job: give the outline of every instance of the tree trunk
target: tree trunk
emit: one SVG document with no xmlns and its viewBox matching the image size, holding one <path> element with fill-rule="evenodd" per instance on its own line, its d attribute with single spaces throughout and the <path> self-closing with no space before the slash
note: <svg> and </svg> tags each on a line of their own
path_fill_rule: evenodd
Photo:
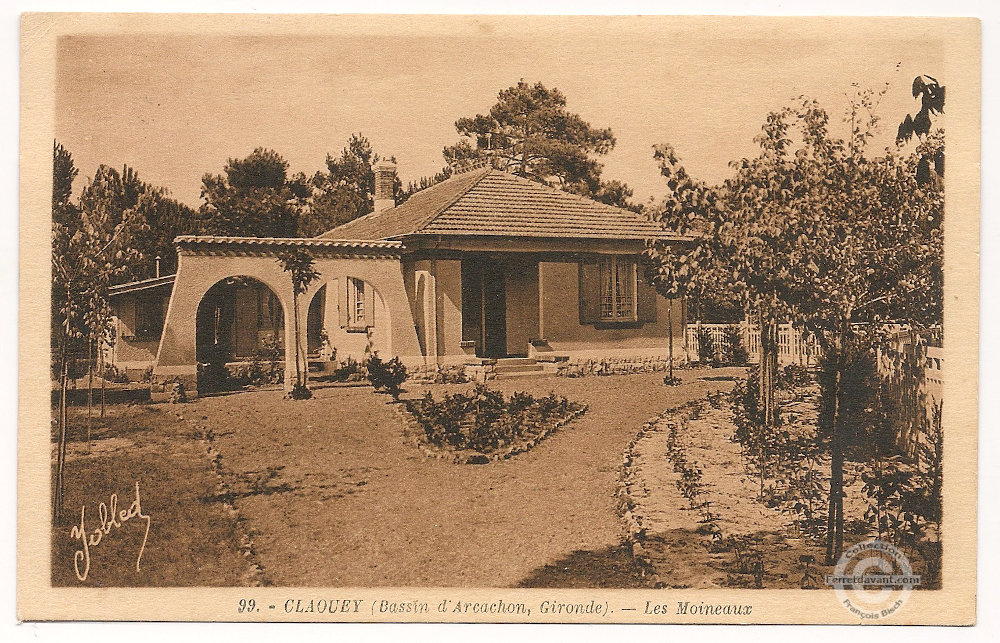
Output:
<svg viewBox="0 0 1000 643">
<path fill-rule="evenodd" d="M 105 418 L 106 396 L 106 366 L 103 359 L 103 352 L 101 355 L 101 368 L 100 372 L 101 382 L 101 407 L 100 416 L 102 420 Z"/>
<path fill-rule="evenodd" d="M 94 343 L 92 339 L 88 343 L 88 407 L 87 430 L 87 452 L 90 453 L 91 449 L 92 423 L 93 397 L 93 381 Z"/>
<path fill-rule="evenodd" d="M 673 378 L 673 335 L 672 312 L 672 299 L 668 299 L 668 343 L 669 341 L 668 350 L 668 376 L 672 384 Z"/>
<path fill-rule="evenodd" d="M 760 341 L 758 377 L 758 397 L 764 426 L 772 426 L 776 423 L 775 400 L 775 375 L 777 368 L 777 324 L 772 321 L 766 321 L 762 310 L 758 315 Z"/>
<path fill-rule="evenodd" d="M 60 392 L 58 414 L 58 428 L 59 432 L 57 448 L 57 466 L 55 486 L 53 501 L 53 521 L 57 522 L 62 513 L 64 497 L 64 473 L 66 453 L 67 429 L 67 409 L 68 371 L 67 340 L 63 336 L 60 351 Z"/>
<path fill-rule="evenodd" d="M 296 376 L 296 385 L 300 387 L 302 384 L 302 379 L 300 365 L 300 339 L 298 304 L 298 298 L 297 294 L 293 293 L 294 336 L 294 340 L 295 344 L 294 348 Z"/>
<path fill-rule="evenodd" d="M 843 468 L 844 458 L 840 427 L 840 409 L 841 383 L 844 361 L 844 330 L 842 325 L 835 343 L 835 369 L 832 399 L 833 409 L 830 422 L 831 470 L 827 528 L 827 543 L 826 560 L 827 564 L 835 564 L 843 553 Z"/>
</svg>

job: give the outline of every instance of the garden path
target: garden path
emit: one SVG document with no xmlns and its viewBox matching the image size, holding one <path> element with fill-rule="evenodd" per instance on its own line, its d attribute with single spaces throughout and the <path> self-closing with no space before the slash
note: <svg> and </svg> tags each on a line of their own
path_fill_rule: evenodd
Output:
<svg viewBox="0 0 1000 643">
<path fill-rule="evenodd" d="M 267 581 L 277 585 L 336 586 L 513 586 L 578 554 L 610 550 L 620 545 L 621 537 L 614 495 L 621 454 L 644 421 L 668 408 L 733 385 L 733 381 L 697 379 L 702 376 L 737 376 L 743 369 L 682 370 L 682 386 L 663 387 L 661 373 L 579 378 L 539 377 L 490 383 L 507 393 L 520 389 L 539 396 L 553 392 L 590 405 L 589 412 L 532 449 L 511 459 L 486 465 L 459 465 L 426 457 L 403 439 L 401 421 L 385 397 L 365 388 L 325 388 L 309 401 L 284 400 L 280 391 L 263 391 L 198 399 L 184 414 L 210 428 L 230 487 L 243 491 L 235 503 L 254 540 L 254 549 Z M 410 395 L 429 389 L 436 395 L 468 385 L 413 386 Z M 574 584 L 567 571 L 566 585 Z"/>
</svg>

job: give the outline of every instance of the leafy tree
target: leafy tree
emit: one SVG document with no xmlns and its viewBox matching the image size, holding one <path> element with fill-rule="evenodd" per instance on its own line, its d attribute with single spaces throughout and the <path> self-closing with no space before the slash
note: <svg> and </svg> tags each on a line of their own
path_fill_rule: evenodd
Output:
<svg viewBox="0 0 1000 643">
<path fill-rule="evenodd" d="M 605 155 L 612 150 L 616 142 L 610 129 L 594 128 L 577 114 L 569 112 L 565 95 L 556 88 L 550 89 L 538 82 L 531 86 L 522 79 L 515 85 L 499 92 L 497 102 L 488 113 L 456 120 L 456 130 L 465 139 L 444 148 L 444 157 L 450 167 L 477 160 L 489 160 L 495 167 L 613 205 L 636 209 L 629 201 L 633 191 L 619 181 L 605 182 L 601 180 L 602 165 L 593 157 Z"/>
<path fill-rule="evenodd" d="M 651 245 L 650 252 L 661 292 L 728 283 L 761 318 L 762 342 L 761 394 L 773 391 L 774 379 L 765 373 L 776 368 L 775 326 L 778 320 L 790 319 L 817 336 L 827 360 L 831 384 L 824 387 L 824 434 L 829 436 L 831 460 L 827 555 L 834 562 L 843 549 L 843 482 L 844 436 L 850 433 L 849 415 L 843 411 L 853 393 L 842 385 L 843 374 L 865 342 L 877 337 L 886 322 L 899 321 L 920 325 L 941 323 L 943 268 L 941 225 L 944 196 L 939 184 L 918 182 L 919 151 L 907 156 L 891 149 L 873 157 L 866 152 L 878 121 L 876 111 L 882 92 L 861 91 L 852 99 L 846 119 L 851 132 L 846 140 L 830 134 L 828 113 L 812 100 L 769 114 L 757 140 L 761 154 L 734 164 L 735 174 L 716 191 L 690 178 L 666 145 L 656 152 L 672 192 L 658 219 L 680 231 L 698 231 L 698 239 L 687 247 Z M 760 398 L 766 411 L 769 398 Z M 764 414 L 764 425 L 774 422 Z"/>
<path fill-rule="evenodd" d="M 198 234 L 202 228 L 197 212 L 188 206 L 170 197 L 166 189 L 148 186 L 135 203 L 135 211 L 143 225 L 136 227 L 133 240 L 141 255 L 131 269 L 131 278 L 136 279 L 152 278 L 156 273 L 156 258 L 160 257 L 160 275 L 177 272 L 177 253 L 173 241 L 179 235 Z"/>
<path fill-rule="evenodd" d="M 298 232 L 299 236 L 315 236 L 373 211 L 375 182 L 373 167 L 382 157 L 375 153 L 368 139 L 359 133 L 352 136 L 338 158 L 328 154 L 326 160 L 327 172 L 316 172 L 311 180 L 312 194 L 308 216 L 301 218 Z M 397 176 L 395 190 L 397 197 L 403 188 Z"/>
<path fill-rule="evenodd" d="M 915 136 L 920 142 L 917 148 L 919 159 L 916 170 L 917 182 L 922 185 L 931 182 L 940 183 L 944 175 L 945 161 L 943 128 L 932 129 L 931 115 L 938 116 L 944 114 L 945 87 L 939 85 L 933 77 L 924 75 L 915 78 L 912 85 L 912 94 L 915 99 L 920 98 L 922 108 L 913 116 L 908 114 L 898 127 L 896 139 L 897 146 L 909 141 Z"/>
<path fill-rule="evenodd" d="M 93 210 L 99 209 L 109 217 L 109 225 L 118 225 L 128 213 L 133 219 L 130 229 L 131 241 L 136 252 L 134 259 L 127 270 L 115 277 L 115 281 L 135 280 L 153 277 L 156 271 L 156 257 L 161 258 L 160 273 L 167 274 L 176 271 L 177 257 L 172 240 L 178 235 L 198 233 L 200 226 L 196 211 L 170 197 L 166 189 L 153 186 L 142 180 L 134 169 L 126 165 L 120 173 L 107 165 L 100 165 L 91 180 L 81 193 L 80 208 Z"/>
<path fill-rule="evenodd" d="M 296 382 L 291 392 L 292 399 L 306 399 L 313 396 L 306 385 L 305 374 L 307 367 L 301 339 L 299 312 L 299 295 L 304 294 L 312 283 L 321 276 L 314 268 L 314 260 L 311 255 L 303 250 L 299 249 L 280 254 L 277 260 L 285 272 L 289 273 L 293 288 L 293 302 Z"/>
<path fill-rule="evenodd" d="M 59 436 L 53 516 L 59 518 L 64 497 L 64 475 L 68 421 L 66 410 L 69 356 L 71 352 L 83 344 L 88 348 L 91 359 L 102 343 L 110 342 L 111 319 L 107 293 L 111 284 L 125 273 L 138 254 L 131 241 L 131 232 L 137 226 L 133 210 L 120 210 L 115 191 L 102 189 L 110 174 L 102 171 L 85 189 L 79 210 L 69 202 L 73 179 L 77 173 L 70 154 L 58 143 L 53 148 L 52 280 L 53 314 L 52 325 L 56 335 L 60 385 Z M 92 403 L 92 377 L 88 400 Z M 88 421 L 88 443 L 90 425 Z"/>
<path fill-rule="evenodd" d="M 299 222 L 312 190 L 304 174 L 288 175 L 288 163 L 274 150 L 258 148 L 244 159 L 229 159 L 224 169 L 224 175 L 205 174 L 202 180 L 202 197 L 205 202 L 200 209 L 204 230 L 208 234 L 232 236 L 297 237 Z"/>
</svg>

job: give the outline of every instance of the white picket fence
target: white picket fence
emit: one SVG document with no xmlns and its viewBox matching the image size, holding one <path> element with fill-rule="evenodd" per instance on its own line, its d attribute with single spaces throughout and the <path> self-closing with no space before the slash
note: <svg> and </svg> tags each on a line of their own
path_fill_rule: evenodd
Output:
<svg viewBox="0 0 1000 643">
<path fill-rule="evenodd" d="M 729 329 L 733 326 L 738 326 L 740 340 L 748 353 L 749 362 L 759 361 L 760 351 L 760 335 L 757 325 L 745 321 L 738 324 L 707 324 L 697 323 L 688 325 L 686 331 L 686 346 L 688 361 L 699 362 L 699 332 L 709 332 L 718 360 L 728 351 Z M 820 354 L 818 345 L 813 337 L 804 338 L 802 332 L 788 323 L 778 325 L 778 360 L 781 365 L 794 364 L 810 366 L 815 364 Z"/>
<path fill-rule="evenodd" d="M 928 332 L 918 332 L 900 328 L 890 338 L 887 347 L 877 351 L 877 363 L 882 382 L 883 394 L 894 401 L 895 414 L 890 419 L 895 429 L 899 445 L 912 455 L 916 452 L 918 444 L 924 437 L 925 423 L 934 421 L 935 411 L 940 409 L 943 399 L 943 382 L 944 354 L 939 330 Z"/>
</svg>

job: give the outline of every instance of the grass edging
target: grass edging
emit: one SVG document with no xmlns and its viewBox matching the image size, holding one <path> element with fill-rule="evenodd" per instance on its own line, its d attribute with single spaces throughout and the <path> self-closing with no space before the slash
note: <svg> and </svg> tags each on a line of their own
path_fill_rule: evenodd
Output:
<svg viewBox="0 0 1000 643">
<path fill-rule="evenodd" d="M 695 400 L 667 410 L 647 420 L 629 442 L 623 452 L 622 461 L 618 471 L 618 483 L 616 492 L 618 513 L 622 528 L 624 541 L 631 546 L 632 555 L 651 588 L 659 588 L 664 586 L 652 563 L 644 545 L 648 536 L 648 527 L 645 523 L 645 517 L 637 511 L 638 507 L 632 491 L 642 484 L 642 479 L 633 467 L 635 460 L 634 450 L 637 444 L 651 432 L 655 432 L 658 424 L 672 416 L 686 415 L 691 409 L 699 404 L 700 400 Z"/>
<path fill-rule="evenodd" d="M 228 500 L 233 497 L 233 493 L 223 475 L 222 464 L 222 456 L 214 446 L 214 431 L 203 422 L 187 418 L 179 411 L 174 411 L 175 416 L 192 427 L 195 436 L 201 441 L 216 480 L 216 491 L 223 508 L 234 522 L 235 530 L 239 535 L 239 549 L 248 566 L 248 570 L 244 576 L 243 586 L 252 587 L 270 586 L 266 579 L 256 551 L 251 533 L 244 528 L 245 522 L 240 515 L 234 500 Z"/>
</svg>

